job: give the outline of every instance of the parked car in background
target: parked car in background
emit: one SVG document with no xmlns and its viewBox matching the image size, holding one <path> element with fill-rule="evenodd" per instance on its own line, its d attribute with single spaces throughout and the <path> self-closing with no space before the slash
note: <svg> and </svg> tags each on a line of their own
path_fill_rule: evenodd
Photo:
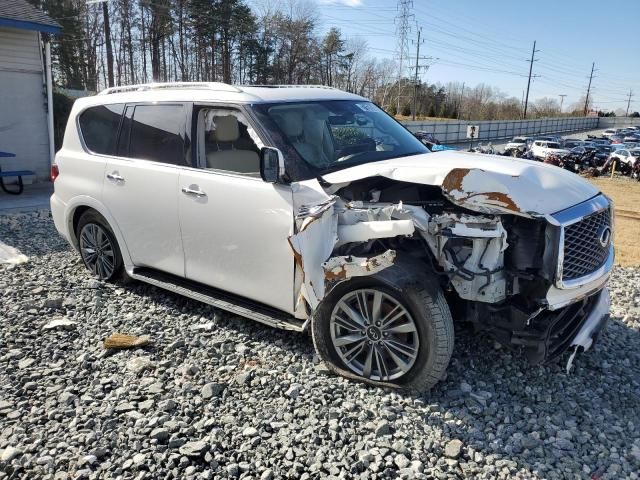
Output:
<svg viewBox="0 0 640 480">
<path fill-rule="evenodd" d="M 606 137 L 610 137 L 616 135 L 617 133 L 618 132 L 614 129 L 606 129 L 602 134 L 602 136 Z"/>
<path fill-rule="evenodd" d="M 609 145 L 611 142 L 607 139 L 593 138 L 589 138 L 589 141 L 595 144 L 596 145 Z"/>
<path fill-rule="evenodd" d="M 638 150 L 630 150 L 623 148 L 624 149 L 619 149 L 611 153 L 610 158 L 611 158 L 628 165 L 633 165 L 638 158 L 630 152 L 635 152 Z"/>
<path fill-rule="evenodd" d="M 528 148 L 533 141 L 532 137 L 515 137 L 505 145 L 505 150 L 515 149 L 516 148 L 521 148 L 523 147 Z"/>
<path fill-rule="evenodd" d="M 432 153 L 395 119 L 361 96 L 322 86 L 235 86 L 219 83 L 182 83 L 120 86 L 75 101 L 52 170 L 51 212 L 56 228 L 78 252 L 89 273 L 106 282 L 127 276 L 280 329 L 310 334 L 317 354 L 333 372 L 374 385 L 404 387 L 424 392 L 445 377 L 454 344 L 453 307 L 459 320 L 466 320 L 504 344 L 518 349 L 533 363 L 553 361 L 570 349 L 569 364 L 576 354 L 590 348 L 609 319 L 610 297 L 606 286 L 614 261 L 612 204 L 593 184 L 567 171 L 522 160 L 454 151 Z M 538 141 L 538 149 L 561 150 L 558 143 Z"/>
<path fill-rule="evenodd" d="M 534 142 L 535 140 L 544 141 L 549 141 L 553 142 L 560 143 L 562 142 L 562 138 L 558 136 L 548 135 L 544 136 L 537 136 L 533 138 Z"/>
<path fill-rule="evenodd" d="M 565 139 L 560 142 L 562 148 L 567 149 L 571 149 L 575 147 L 582 146 L 584 142 L 583 140 L 577 139 Z"/>
<path fill-rule="evenodd" d="M 583 154 L 593 152 L 597 152 L 598 149 L 596 147 L 586 146 L 579 146 L 572 148 L 569 153 L 576 154 Z"/>
<path fill-rule="evenodd" d="M 538 139 L 533 142 L 531 149 L 533 157 L 539 160 L 544 160 L 548 154 L 562 155 L 568 153 L 568 150 L 561 147 L 560 143 L 553 141 L 547 141 Z"/>
<path fill-rule="evenodd" d="M 424 145 L 432 152 L 450 150 L 458 150 L 454 147 L 448 146 L 441 143 L 432 133 L 424 131 L 418 131 L 414 132 L 414 136 Z"/>
<path fill-rule="evenodd" d="M 603 165 L 609 157 L 613 150 L 612 146 L 606 145 L 597 145 L 596 150 L 596 155 L 595 155 L 598 165 L 599 166 Z"/>
<path fill-rule="evenodd" d="M 609 138 L 612 144 L 621 143 L 623 143 L 623 137 L 619 135 L 613 135 L 609 137 Z"/>
</svg>

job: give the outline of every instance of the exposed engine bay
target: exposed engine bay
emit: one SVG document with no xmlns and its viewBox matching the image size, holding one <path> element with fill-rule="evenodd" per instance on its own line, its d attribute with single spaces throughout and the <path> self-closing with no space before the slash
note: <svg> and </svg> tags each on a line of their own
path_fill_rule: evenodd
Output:
<svg viewBox="0 0 640 480">
<path fill-rule="evenodd" d="M 331 283 L 355 275 L 357 271 L 353 263 L 364 263 L 350 258 L 374 258 L 382 254 L 385 260 L 400 252 L 422 259 L 428 267 L 441 276 L 447 290 L 453 289 L 461 299 L 495 304 L 521 292 L 521 279 L 531 278 L 539 273 L 544 245 L 537 239 L 544 238 L 544 221 L 520 218 L 507 220 L 501 215 L 478 214 L 455 205 L 442 195 L 439 188 L 392 181 L 384 178 L 376 177 L 355 182 L 330 194 L 327 200 L 312 207 L 306 206 L 298 212 L 299 233 L 291 238 L 297 244 L 297 238 L 316 236 L 304 233 L 314 221 L 320 221 L 317 231 L 325 221 L 330 224 L 327 241 L 331 246 L 328 257 L 321 262 L 325 271 L 325 288 L 330 288 Z M 316 282 L 313 287 L 318 301 L 325 295 Z M 301 243 L 295 250 L 300 255 L 304 247 Z M 341 275 L 336 270 L 341 265 L 346 266 Z M 386 264 L 379 259 L 379 265 Z"/>
<path fill-rule="evenodd" d="M 560 312 L 550 312 L 544 298 L 547 291 L 552 286 L 557 255 L 557 232 L 542 216 L 481 213 L 457 205 L 440 187 L 397 181 L 377 176 L 337 185 L 319 181 L 314 193 L 323 200 L 314 204 L 302 204 L 298 210 L 295 234 L 289 240 L 296 256 L 299 292 L 297 313 L 303 318 L 311 313 L 336 284 L 356 276 L 371 275 L 393 264 L 397 256 L 404 255 L 421 262 L 438 278 L 454 316 L 471 321 L 478 330 L 487 331 L 504 344 L 522 346 L 530 360 L 535 362 L 550 359 L 552 352 L 547 340 Z M 575 311 L 576 322 L 583 321 Z"/>
</svg>

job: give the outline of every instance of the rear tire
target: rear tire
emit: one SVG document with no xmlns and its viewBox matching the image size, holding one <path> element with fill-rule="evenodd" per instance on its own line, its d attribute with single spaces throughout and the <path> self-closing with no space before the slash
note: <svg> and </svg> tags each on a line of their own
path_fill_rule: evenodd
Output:
<svg viewBox="0 0 640 480">
<path fill-rule="evenodd" d="M 119 247 L 113 231 L 104 217 L 94 210 L 88 210 L 81 215 L 76 228 L 76 235 L 79 251 L 86 268 L 99 279 L 105 281 L 114 281 L 123 277 L 123 261 Z"/>
<path fill-rule="evenodd" d="M 453 322 L 449 308 L 440 287 L 420 269 L 408 264 L 399 262 L 375 275 L 355 278 L 337 285 L 325 298 L 314 314 L 311 329 L 316 352 L 332 371 L 349 378 L 380 386 L 389 386 L 423 391 L 432 387 L 443 378 L 453 350 L 454 338 Z M 388 320 L 397 316 L 397 320 Z"/>
</svg>

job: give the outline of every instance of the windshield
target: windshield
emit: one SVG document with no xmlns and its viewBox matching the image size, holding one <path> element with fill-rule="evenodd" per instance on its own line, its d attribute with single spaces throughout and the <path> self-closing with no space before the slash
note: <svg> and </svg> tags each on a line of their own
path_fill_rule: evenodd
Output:
<svg viewBox="0 0 640 480">
<path fill-rule="evenodd" d="M 364 101 L 317 101 L 294 103 L 256 104 L 251 107 L 276 144 L 284 152 L 287 163 L 287 171 L 293 180 L 309 179 L 322 174 L 360 164 L 430 152 L 427 148 L 406 129 L 374 104 Z"/>
<path fill-rule="evenodd" d="M 510 142 L 513 143 L 518 144 L 522 144 L 526 143 L 526 141 L 525 139 L 516 137 Z"/>
</svg>

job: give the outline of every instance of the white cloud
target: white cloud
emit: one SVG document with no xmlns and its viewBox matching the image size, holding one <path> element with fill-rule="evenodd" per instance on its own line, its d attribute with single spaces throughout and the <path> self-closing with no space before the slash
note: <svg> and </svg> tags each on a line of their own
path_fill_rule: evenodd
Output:
<svg viewBox="0 0 640 480">
<path fill-rule="evenodd" d="M 318 3 L 322 5 L 335 5 L 339 4 L 351 7 L 359 7 L 363 5 L 363 0 L 318 0 Z"/>
</svg>

